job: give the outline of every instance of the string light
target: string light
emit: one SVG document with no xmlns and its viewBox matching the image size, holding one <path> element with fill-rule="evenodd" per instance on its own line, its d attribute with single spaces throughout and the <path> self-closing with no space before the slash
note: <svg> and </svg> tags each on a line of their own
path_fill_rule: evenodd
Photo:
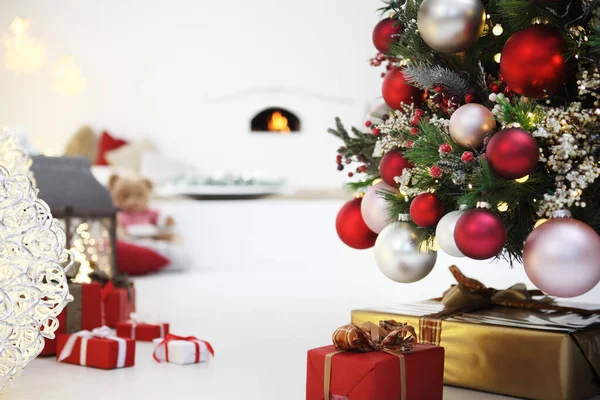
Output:
<svg viewBox="0 0 600 400">
<path fill-rule="evenodd" d="M 501 53 L 496 53 L 494 56 L 494 60 L 496 63 L 500 63 L 501 59 Z"/>
<path fill-rule="evenodd" d="M 501 24 L 496 24 L 498 25 L 495 25 L 492 31 L 492 33 L 496 36 L 500 36 L 503 32 L 503 26 L 502 28 Z"/>
<path fill-rule="evenodd" d="M 515 182 L 520 183 L 524 183 L 528 181 L 529 177 L 529 175 L 527 175 L 521 178 L 515 179 Z"/>
<path fill-rule="evenodd" d="M 498 211 L 503 212 L 504 212 L 508 211 L 509 207 L 507 203 L 505 202 L 500 202 L 497 207 Z"/>
<path fill-rule="evenodd" d="M 7 70 L 15 72 L 30 73 L 40 70 L 46 59 L 46 52 L 45 45 L 38 39 L 29 35 L 28 31 L 30 24 L 29 20 L 22 18 L 16 17 L 12 22 L 9 29 L 10 33 L 4 42 L 5 48 L 5 65 Z"/>
<path fill-rule="evenodd" d="M 540 226 L 544 223 L 548 221 L 548 219 L 543 218 L 536 221 L 536 222 L 534 226 L 534 228 L 536 228 Z"/>
</svg>

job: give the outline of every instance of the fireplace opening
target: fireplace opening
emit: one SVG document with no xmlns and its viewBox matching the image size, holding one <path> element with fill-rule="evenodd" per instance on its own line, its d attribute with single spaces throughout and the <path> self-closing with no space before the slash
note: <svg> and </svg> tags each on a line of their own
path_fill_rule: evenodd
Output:
<svg viewBox="0 0 600 400">
<path fill-rule="evenodd" d="M 270 107 L 260 112 L 251 120 L 251 132 L 270 132 L 279 133 L 284 135 L 300 131 L 300 119 L 295 114 L 288 110 L 281 108 Z"/>
</svg>

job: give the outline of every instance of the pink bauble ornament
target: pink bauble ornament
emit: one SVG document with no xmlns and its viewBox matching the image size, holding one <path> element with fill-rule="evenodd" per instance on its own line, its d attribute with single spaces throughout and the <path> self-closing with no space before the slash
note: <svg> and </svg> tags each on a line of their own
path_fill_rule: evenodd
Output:
<svg viewBox="0 0 600 400">
<path fill-rule="evenodd" d="M 382 181 L 370 187 L 363 198 L 361 206 L 361 211 L 364 221 L 370 230 L 378 234 L 391 222 L 388 210 L 389 205 L 381 195 L 381 192 L 386 192 L 399 193 L 398 189 L 391 186 Z"/>
<path fill-rule="evenodd" d="M 589 291 L 600 282 L 600 236 L 588 225 L 580 221 L 570 218 L 553 218 L 532 231 L 525 243 L 523 254 L 524 268 L 531 281 L 541 290 L 550 295 L 560 297 L 573 297 L 581 295 Z"/>
</svg>

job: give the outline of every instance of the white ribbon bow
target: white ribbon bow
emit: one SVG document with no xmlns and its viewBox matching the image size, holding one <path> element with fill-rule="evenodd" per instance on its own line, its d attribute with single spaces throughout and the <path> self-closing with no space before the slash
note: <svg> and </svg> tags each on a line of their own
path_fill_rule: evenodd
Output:
<svg viewBox="0 0 600 400">
<path fill-rule="evenodd" d="M 147 318 L 136 313 L 131 313 L 130 318 L 127 322 L 131 324 L 131 339 L 135 339 L 136 326 L 140 324 L 158 325 L 160 329 L 160 337 L 163 338 L 165 337 L 165 330 L 164 323 L 159 321 L 155 318 Z"/>
<path fill-rule="evenodd" d="M 72 334 L 67 341 L 58 359 L 59 362 L 63 361 L 71 355 L 76 342 L 78 338 L 81 338 L 80 353 L 80 365 L 85 366 L 87 357 L 87 343 L 90 338 L 103 338 L 117 341 L 118 345 L 117 368 L 122 368 L 125 364 L 127 344 L 125 339 L 114 336 L 112 329 L 106 326 L 102 327 L 93 329 L 92 331 L 85 330 Z"/>
</svg>

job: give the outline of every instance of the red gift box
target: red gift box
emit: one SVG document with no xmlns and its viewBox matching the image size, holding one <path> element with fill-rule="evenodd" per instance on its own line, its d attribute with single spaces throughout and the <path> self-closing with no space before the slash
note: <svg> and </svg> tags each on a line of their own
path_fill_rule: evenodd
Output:
<svg viewBox="0 0 600 400">
<path fill-rule="evenodd" d="M 133 366 L 135 362 L 135 341 L 131 339 L 118 338 L 113 336 L 109 328 L 105 327 L 100 329 L 100 334 L 97 329 L 93 331 L 84 331 L 73 334 L 61 334 L 57 339 L 57 360 L 61 362 L 104 369 L 113 369 Z M 102 330 L 106 328 L 108 332 Z"/>
<path fill-rule="evenodd" d="M 169 332 L 169 323 L 138 323 L 133 321 L 124 322 L 118 323 L 116 327 L 117 336 L 121 337 L 134 339 L 140 341 L 146 341 L 151 342 L 155 339 L 165 337 Z"/>
<path fill-rule="evenodd" d="M 55 333 L 56 336 L 67 333 L 74 333 L 83 330 L 90 330 L 103 326 L 102 315 L 102 286 L 98 283 L 83 284 L 79 283 L 69 283 L 69 290 L 74 299 L 65 308 L 57 317 L 59 324 Z M 56 339 L 50 339 L 44 338 L 45 345 L 40 355 L 45 356 L 56 355 L 57 347 Z"/>
<path fill-rule="evenodd" d="M 330 368 L 329 391 L 331 398 L 347 400 L 401 400 L 416 399 L 431 400 L 442 399 L 443 393 L 444 350 L 442 347 L 418 344 L 413 351 L 405 353 L 395 354 L 379 351 L 361 353 L 351 352 L 340 352 L 332 345 L 308 351 L 306 400 L 330 400 L 329 396 L 325 398 L 326 357 L 330 354 L 335 353 L 330 358 Z"/>
<path fill-rule="evenodd" d="M 102 296 L 104 307 L 104 325 L 115 328 L 118 323 L 129 320 L 131 314 L 135 308 L 135 289 L 132 284 L 129 288 L 115 287 L 111 281 L 109 281 L 102 290 Z"/>
</svg>

